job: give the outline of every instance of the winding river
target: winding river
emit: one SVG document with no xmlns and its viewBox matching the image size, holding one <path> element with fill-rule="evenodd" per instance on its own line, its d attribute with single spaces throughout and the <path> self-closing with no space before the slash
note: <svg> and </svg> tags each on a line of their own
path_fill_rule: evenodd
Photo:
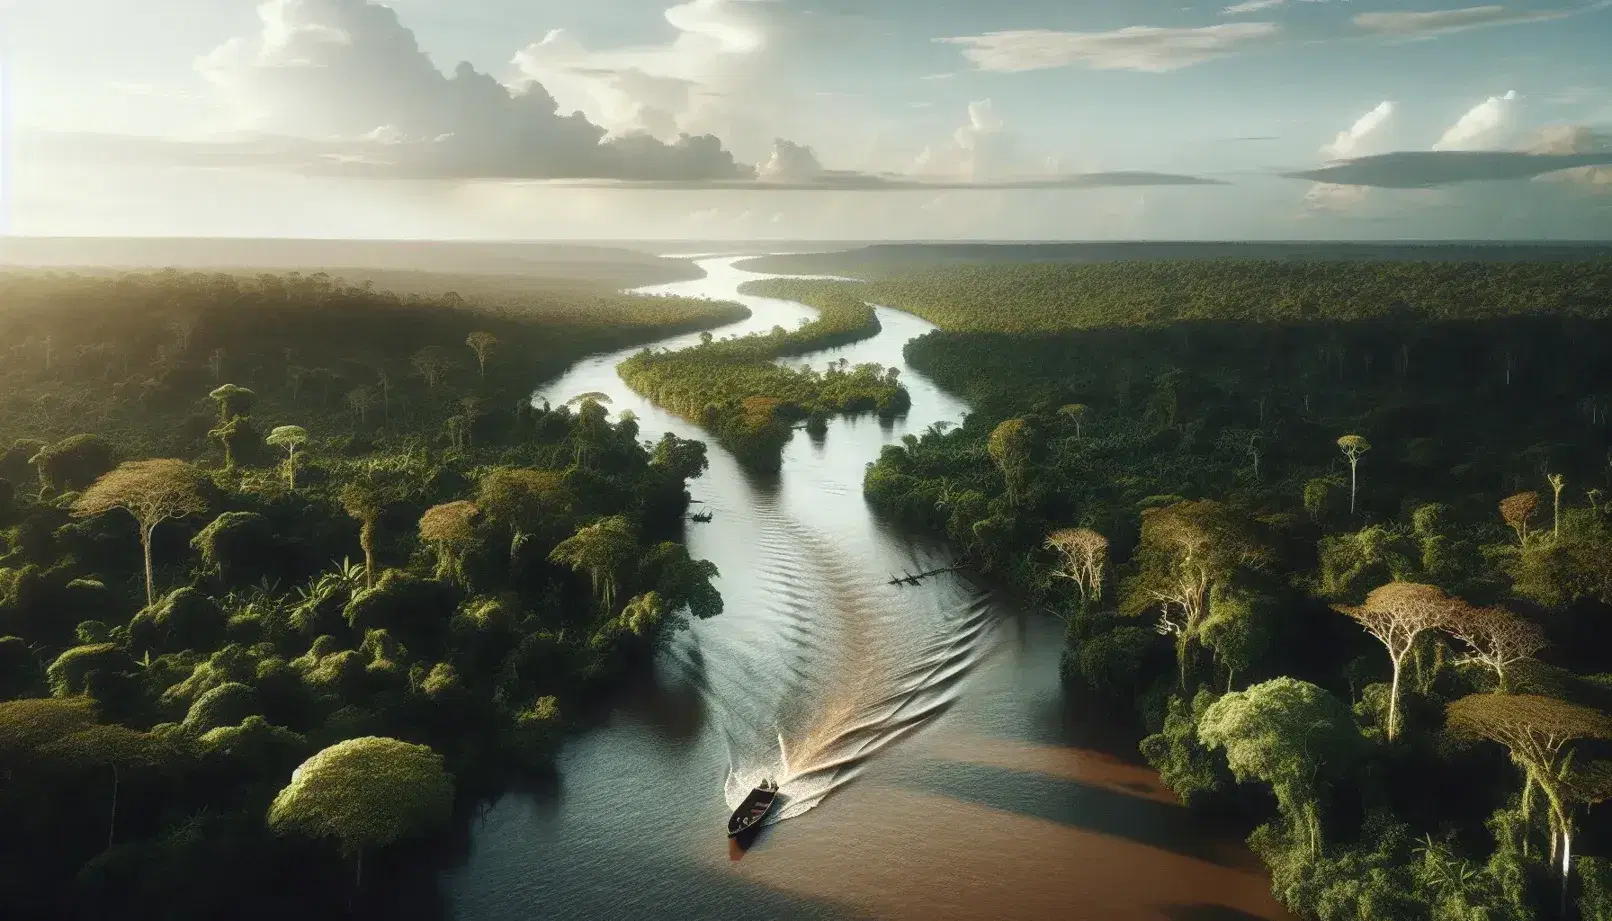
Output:
<svg viewBox="0 0 1612 921">
<path fill-rule="evenodd" d="M 1025 611 L 960 575 L 937 576 L 916 587 L 886 585 L 892 573 L 940 568 L 951 562 L 944 546 L 914 538 L 873 515 L 860 493 L 864 469 L 885 445 L 937 422 L 957 422 L 967 408 L 905 365 L 901 346 L 933 327 L 909 314 L 879 307 L 882 333 L 862 343 L 788 360 L 820 366 L 842 358 L 897 367 L 913 399 L 910 415 L 889 425 L 869 417 L 835 419 L 820 443 L 798 431 L 777 475 L 751 475 L 691 424 L 637 397 L 613 370 L 631 351 L 588 358 L 538 393 L 556 404 L 590 390 L 610 395 L 612 412 L 635 411 L 645 440 L 667 431 L 709 442 L 710 469 L 690 489 L 714 521 L 688 527 L 692 555 L 716 562 L 726 612 L 678 635 L 647 680 L 625 694 L 604 724 L 571 739 L 560 753 L 555 790 L 506 794 L 476 822 L 467 859 L 444 882 L 453 917 L 461 921 L 526 921 L 530 919 L 879 918 L 1163 919 L 1213 921 L 1284 918 L 1256 861 L 1234 836 L 1185 812 L 1146 768 L 1066 700 L 1057 676 L 1062 624 L 1048 615 Z M 707 277 L 643 290 L 741 301 L 753 316 L 714 332 L 719 337 L 794 326 L 815 312 L 794 302 L 739 295 L 737 285 L 760 276 L 733 268 L 738 257 L 701 258 Z M 781 805 L 748 851 L 726 840 L 723 825 L 732 806 L 761 776 L 782 777 Z M 655 344 L 676 349 L 697 342 L 697 333 Z"/>
</svg>

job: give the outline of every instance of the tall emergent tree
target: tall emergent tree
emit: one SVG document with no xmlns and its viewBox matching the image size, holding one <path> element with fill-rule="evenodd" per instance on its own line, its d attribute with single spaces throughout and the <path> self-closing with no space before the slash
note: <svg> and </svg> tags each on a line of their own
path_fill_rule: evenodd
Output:
<svg viewBox="0 0 1612 921">
<path fill-rule="evenodd" d="M 444 770 L 442 758 L 428 747 L 382 737 L 361 737 L 340 742 L 313 755 L 293 772 L 289 783 L 275 798 L 266 816 L 269 827 L 280 834 L 294 832 L 317 838 L 335 838 L 345 853 L 355 859 L 355 885 L 361 885 L 363 851 L 383 847 L 446 822 L 450 815 L 454 796 L 453 777 Z"/>
<path fill-rule="evenodd" d="M 1524 811 L 1528 808 L 1529 792 L 1536 785 L 1546 797 L 1550 810 L 1553 862 L 1560 842 L 1563 909 L 1571 868 L 1572 814 L 1570 744 L 1579 739 L 1612 739 L 1612 716 L 1596 709 L 1538 695 L 1473 694 L 1447 705 L 1447 724 L 1459 734 L 1491 740 L 1507 746 L 1512 760 L 1524 773 Z"/>
<path fill-rule="evenodd" d="M 1211 592 L 1218 586 L 1228 584 L 1240 568 L 1261 569 L 1271 558 L 1271 551 L 1255 535 L 1247 521 L 1226 505 L 1212 500 L 1182 502 L 1143 511 L 1140 542 L 1136 556 L 1140 571 L 1129 581 L 1125 612 L 1137 615 L 1156 608 L 1160 611 L 1157 632 L 1174 636 L 1181 688 L 1185 689 L 1193 645 L 1199 642 L 1209 614 Z"/>
<path fill-rule="evenodd" d="M 1009 501 L 1015 505 L 1021 501 L 1028 476 L 1031 435 L 1028 423 L 1019 418 L 1012 418 L 1002 422 L 994 429 L 988 439 L 987 448 L 990 456 L 1002 473 L 1006 484 Z"/>
<path fill-rule="evenodd" d="M 432 506 L 424 513 L 419 523 L 419 531 L 421 538 L 436 545 L 438 553 L 437 577 L 455 580 L 459 575 L 461 551 L 474 537 L 473 521 L 479 513 L 477 504 L 466 499 Z"/>
<path fill-rule="evenodd" d="M 1520 543 L 1527 544 L 1529 522 L 1537 508 L 1540 500 L 1539 492 L 1527 491 L 1515 494 L 1504 499 L 1499 504 L 1499 511 L 1504 521 L 1517 535 Z"/>
<path fill-rule="evenodd" d="M 249 389 L 226 383 L 210 392 L 208 397 L 218 403 L 221 423 L 226 423 L 235 417 L 245 415 L 250 409 L 255 393 Z"/>
<path fill-rule="evenodd" d="M 1593 807 L 1612 799 L 1612 762 L 1602 759 L 1585 759 L 1565 765 L 1561 777 L 1561 794 L 1564 810 L 1569 819 L 1579 807 Z M 1564 837 L 1563 859 L 1564 879 L 1560 909 L 1561 917 L 1567 917 L 1568 889 L 1565 876 L 1571 869 L 1571 837 Z M 1581 918 L 1601 920 L 1606 914 L 1593 915 L 1588 911 L 1581 911 Z M 1570 823 L 1563 823 L 1564 833 L 1571 829 Z"/>
<path fill-rule="evenodd" d="M 656 466 L 665 467 L 684 479 L 695 479 L 700 477 L 709 465 L 705 443 L 697 440 L 680 438 L 673 433 L 667 431 L 653 449 L 651 463 Z"/>
<path fill-rule="evenodd" d="M 416 374 L 425 380 L 429 389 L 434 391 L 453 364 L 453 360 L 441 346 L 429 346 L 420 350 L 412 357 L 411 362 Z"/>
<path fill-rule="evenodd" d="M 234 471 L 237 461 L 236 447 L 255 435 L 245 417 L 235 416 L 209 431 L 208 438 L 219 445 L 224 454 L 226 471 Z"/>
<path fill-rule="evenodd" d="M 1205 712 L 1198 729 L 1199 739 L 1205 746 L 1225 748 L 1229 767 L 1240 782 L 1259 780 L 1271 784 L 1281 811 L 1297 833 L 1307 838 L 1310 855 L 1319 855 L 1322 841 L 1320 807 L 1325 775 L 1342 772 L 1359 755 L 1362 740 L 1351 713 L 1342 701 L 1315 685 L 1289 677 L 1280 677 L 1219 698 Z"/>
<path fill-rule="evenodd" d="M 390 375 L 384 367 L 377 367 L 375 371 L 376 375 L 376 387 L 379 391 L 383 413 L 383 421 L 390 426 L 390 393 L 392 385 L 392 380 Z"/>
<path fill-rule="evenodd" d="M 1339 438 L 1337 444 L 1349 461 L 1351 474 L 1350 483 L 1350 514 L 1354 514 L 1356 510 L 1357 480 L 1357 468 L 1360 457 L 1372 447 L 1364 437 L 1356 434 L 1349 434 Z"/>
<path fill-rule="evenodd" d="M 1086 404 L 1075 403 L 1062 406 L 1058 411 L 1059 416 L 1074 422 L 1077 440 L 1081 438 L 1081 425 L 1090 410 Z"/>
<path fill-rule="evenodd" d="M 367 413 L 377 405 L 374 390 L 367 386 L 362 386 L 349 391 L 345 398 L 345 402 L 354 415 L 357 426 L 362 429 L 367 423 Z"/>
<path fill-rule="evenodd" d="M 1100 600 L 1108 546 L 1107 538 L 1089 529 L 1061 529 L 1049 535 L 1044 544 L 1045 548 L 1060 553 L 1063 563 L 1054 574 L 1072 581 L 1076 584 L 1082 599 Z"/>
<path fill-rule="evenodd" d="M 126 462 L 97 479 L 73 504 L 74 517 L 94 517 L 115 509 L 126 510 L 138 522 L 144 559 L 147 605 L 154 603 L 151 538 L 156 527 L 166 520 L 204 513 L 207 508 L 201 477 L 193 467 L 178 458 Z"/>
<path fill-rule="evenodd" d="M 1392 673 L 1386 734 L 1391 741 L 1397 734 L 1397 703 L 1403 662 L 1424 632 L 1439 628 L 1450 622 L 1465 607 L 1464 603 L 1451 598 L 1436 586 L 1405 582 L 1392 582 L 1370 592 L 1361 606 L 1336 606 L 1335 610 L 1357 621 L 1384 645 L 1390 657 Z"/>
<path fill-rule="evenodd" d="M 1508 690 L 1506 670 L 1509 666 L 1526 659 L 1548 645 L 1542 628 L 1537 624 L 1497 607 L 1460 606 L 1452 614 L 1442 628 L 1470 650 L 1461 662 L 1485 666 L 1496 673 L 1499 692 Z"/>
<path fill-rule="evenodd" d="M 296 453 L 298 448 L 306 444 L 308 440 L 308 434 L 304 428 L 294 425 L 281 425 L 272 430 L 266 440 L 269 445 L 287 450 L 287 467 L 289 488 L 295 492 Z"/>
<path fill-rule="evenodd" d="M 1553 500 L 1554 504 L 1552 537 L 1557 540 L 1560 536 L 1561 510 L 1561 495 L 1565 485 L 1565 476 L 1561 474 L 1548 474 L 1547 479 L 1553 490 Z"/>
<path fill-rule="evenodd" d="M 365 575 L 366 587 L 373 587 L 375 566 L 375 533 L 381 515 L 385 509 L 386 501 L 383 491 L 373 484 L 360 480 L 351 481 L 343 485 L 338 499 L 349 516 L 360 522 L 360 543 L 365 556 Z"/>
<path fill-rule="evenodd" d="M 466 340 L 466 344 L 474 351 L 477 359 L 479 376 L 484 377 L 486 362 L 496 349 L 500 342 L 493 334 L 483 331 L 475 331 L 470 333 Z"/>
<path fill-rule="evenodd" d="M 565 489 L 562 475 L 556 472 L 519 467 L 493 467 L 483 474 L 477 485 L 477 504 L 485 513 L 492 526 L 507 533 L 509 540 L 509 557 L 512 574 L 517 564 L 521 548 L 537 533 L 548 533 L 554 521 L 563 521 L 567 516 L 570 499 Z"/>
<path fill-rule="evenodd" d="M 606 517 L 580 529 L 572 536 L 555 547 L 550 556 L 552 562 L 570 565 L 573 569 L 589 571 L 594 592 L 599 597 L 604 612 L 608 615 L 613 612 L 613 606 L 620 576 L 626 565 L 638 555 L 639 549 L 631 524 L 624 516 Z"/>
</svg>

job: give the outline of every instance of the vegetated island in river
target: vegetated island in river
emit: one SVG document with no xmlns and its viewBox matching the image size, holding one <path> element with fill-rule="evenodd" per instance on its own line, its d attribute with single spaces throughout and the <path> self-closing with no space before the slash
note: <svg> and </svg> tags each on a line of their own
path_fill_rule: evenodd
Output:
<svg viewBox="0 0 1612 921">
<path fill-rule="evenodd" d="M 684 483 L 705 469 L 705 445 L 668 436 L 648 449 L 629 415 L 612 423 L 598 402 L 534 410 L 532 387 L 583 355 L 733 321 L 747 312 L 733 303 L 615 295 L 593 286 L 494 300 L 391 294 L 318 274 L 235 276 L 170 272 L 100 277 L 21 272 L 0 276 L 0 540 L 0 850 L 0 899 L 16 917 L 257 918 L 347 916 L 350 905 L 392 916 L 431 914 L 441 834 L 429 834 L 523 774 L 543 769 L 569 715 L 642 666 L 654 645 L 686 619 L 720 612 L 713 568 L 676 543 L 689 499 Z"/>
<path fill-rule="evenodd" d="M 1083 265 L 951 259 L 920 248 L 890 262 L 873 255 L 773 257 L 755 264 L 770 270 L 861 275 L 857 296 L 924 316 L 941 327 L 906 346 L 908 363 L 976 407 L 960 428 L 936 427 L 887 448 L 865 476 L 865 493 L 878 509 L 950 537 L 972 562 L 1067 620 L 1064 672 L 1070 688 L 1133 710 L 1145 736 L 1140 750 L 1189 807 L 1232 811 L 1260 823 L 1248 841 L 1270 868 L 1275 895 L 1309 918 L 1551 918 L 1575 898 L 1584 918 L 1612 918 L 1612 676 L 1612 260 L 1500 261 L 1366 261 L 1134 261 Z"/>
<path fill-rule="evenodd" d="M 619 365 L 619 373 L 632 388 L 654 402 L 697 422 L 746 465 L 758 470 L 778 470 L 783 448 L 792 437 L 795 423 L 803 420 L 819 435 L 830 415 L 875 411 L 886 416 L 900 415 L 910 407 L 910 396 L 897 380 L 898 371 L 870 363 L 848 368 L 843 360 L 819 371 L 806 366 L 791 369 L 775 360 L 832 348 L 874 336 L 881 330 L 875 311 L 862 300 L 855 289 L 834 283 L 796 279 L 765 279 L 744 283 L 741 293 L 796 300 L 818 309 L 821 316 L 791 332 L 778 325 L 769 333 L 717 340 L 706 336 L 698 346 L 680 350 L 644 350 Z"/>
</svg>

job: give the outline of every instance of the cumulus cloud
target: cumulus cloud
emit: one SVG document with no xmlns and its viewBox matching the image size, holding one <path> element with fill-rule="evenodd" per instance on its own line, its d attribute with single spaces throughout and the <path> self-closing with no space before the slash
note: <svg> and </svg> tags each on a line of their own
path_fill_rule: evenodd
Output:
<svg viewBox="0 0 1612 921">
<path fill-rule="evenodd" d="M 1039 30 L 998 31 L 978 35 L 941 38 L 936 41 L 963 46 L 963 56 L 981 71 L 1018 72 L 1081 65 L 1098 70 L 1122 69 L 1149 72 L 1168 72 L 1274 43 L 1282 34 L 1277 24 L 1267 22 L 1223 23 L 1199 28 L 1170 28 L 1135 26 L 1104 32 L 1082 32 Z"/>
<path fill-rule="evenodd" d="M 825 172 L 812 148 L 784 139 L 775 139 L 769 158 L 757 165 L 756 171 L 758 180 L 773 182 L 798 182 L 815 180 Z"/>
<path fill-rule="evenodd" d="M 565 106 L 579 110 L 614 135 L 642 131 L 667 141 L 682 133 L 719 135 L 727 140 L 730 147 L 760 157 L 774 135 L 789 133 L 790 122 L 810 94 L 795 78 L 801 64 L 819 48 L 833 47 L 850 54 L 860 30 L 853 27 L 856 14 L 801 10 L 796 4 L 762 0 L 690 0 L 667 7 L 661 15 L 671 34 L 662 41 L 612 45 L 568 30 L 556 30 L 519 50 L 511 59 L 524 81 L 537 81 Z"/>
<path fill-rule="evenodd" d="M 1420 39 L 1469 29 L 1555 20 L 1611 6 L 1610 2 L 1595 2 L 1573 7 L 1548 10 L 1512 10 L 1500 4 L 1434 11 L 1381 11 L 1361 13 L 1353 17 L 1353 23 L 1362 30 L 1389 37 L 1405 39 Z"/>
<path fill-rule="evenodd" d="M 918 167 L 921 173 L 953 173 L 978 181 L 986 180 L 1025 171 L 1024 157 L 1015 139 L 1004 130 L 1005 126 L 991 99 L 969 102 L 967 109 L 967 122 L 955 131 L 949 145 L 926 148 L 919 158 Z"/>
<path fill-rule="evenodd" d="M 1555 125 L 1541 130 L 1527 149 L 1529 153 L 1559 155 L 1594 155 L 1612 150 L 1612 139 L 1583 125 Z M 1612 166 L 1581 166 L 1539 176 L 1539 180 L 1575 183 L 1596 193 L 1612 194 Z"/>
<path fill-rule="evenodd" d="M 996 112 L 991 98 L 972 102 L 968 106 L 969 123 L 958 130 L 957 135 L 958 143 L 966 147 L 972 146 L 977 138 L 1000 132 L 1005 124 Z"/>
<path fill-rule="evenodd" d="M 966 111 L 966 119 L 946 140 L 925 146 L 912 163 L 913 172 L 927 179 L 989 183 L 1007 180 L 1046 179 L 1066 173 L 1056 158 L 1033 155 L 1007 125 L 990 98 L 969 102 Z"/>
<path fill-rule="evenodd" d="M 607 138 L 605 129 L 578 113 L 561 115 L 553 98 L 535 81 L 514 91 L 463 62 L 447 77 L 438 70 L 391 8 L 363 0 L 268 0 L 259 7 L 260 29 L 254 37 L 233 39 L 199 60 L 198 67 L 242 117 L 242 125 L 264 133 L 333 144 L 321 166 L 409 178 L 606 178 L 697 181 L 743 176 L 746 172 L 713 136 L 679 137 L 667 144 L 643 132 Z M 355 152 L 335 148 L 366 143 L 373 149 Z"/>
<path fill-rule="evenodd" d="M 1528 147 L 1527 152 L 1542 154 L 1579 154 L 1605 151 L 1609 146 L 1609 139 L 1584 125 L 1552 125 L 1541 129 Z"/>
<path fill-rule="evenodd" d="M 1363 145 L 1394 115 L 1395 107 L 1393 101 L 1383 101 L 1352 124 L 1350 128 L 1338 134 L 1334 141 L 1321 150 L 1331 159 L 1345 159 L 1353 157 L 1362 152 Z"/>
<path fill-rule="evenodd" d="M 512 60 L 522 74 L 521 86 L 537 84 L 568 106 L 572 106 L 616 136 L 640 131 L 664 140 L 680 134 L 679 120 L 693 107 L 700 85 L 692 79 L 663 72 L 652 73 L 635 64 L 601 62 L 570 33 L 560 28 L 518 51 Z"/>
<path fill-rule="evenodd" d="M 1436 151 L 1490 149 L 1498 147 L 1513 115 L 1513 104 L 1517 97 L 1516 91 L 1509 91 L 1502 96 L 1491 96 L 1468 111 L 1435 142 L 1432 149 Z"/>
<path fill-rule="evenodd" d="M 1391 119 L 1395 111 L 1394 102 L 1385 100 L 1359 118 L 1347 129 L 1339 133 L 1332 142 L 1322 148 L 1320 152 L 1330 160 L 1348 159 L 1361 155 L 1376 145 L 1382 129 Z M 1367 195 L 1367 187 L 1323 182 L 1314 184 L 1306 194 L 1306 202 L 1311 208 L 1328 209 L 1352 208 L 1359 204 Z"/>
</svg>

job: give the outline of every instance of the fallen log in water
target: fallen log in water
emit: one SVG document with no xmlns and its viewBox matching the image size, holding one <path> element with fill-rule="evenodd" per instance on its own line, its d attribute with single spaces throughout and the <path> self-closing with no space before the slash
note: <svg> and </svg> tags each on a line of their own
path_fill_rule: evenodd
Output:
<svg viewBox="0 0 1612 921">
<path fill-rule="evenodd" d="M 885 584 L 894 585 L 920 585 L 923 579 L 942 574 L 959 571 L 964 567 L 956 565 L 913 574 L 907 573 L 904 569 L 902 578 L 892 575 L 891 579 Z"/>
</svg>

